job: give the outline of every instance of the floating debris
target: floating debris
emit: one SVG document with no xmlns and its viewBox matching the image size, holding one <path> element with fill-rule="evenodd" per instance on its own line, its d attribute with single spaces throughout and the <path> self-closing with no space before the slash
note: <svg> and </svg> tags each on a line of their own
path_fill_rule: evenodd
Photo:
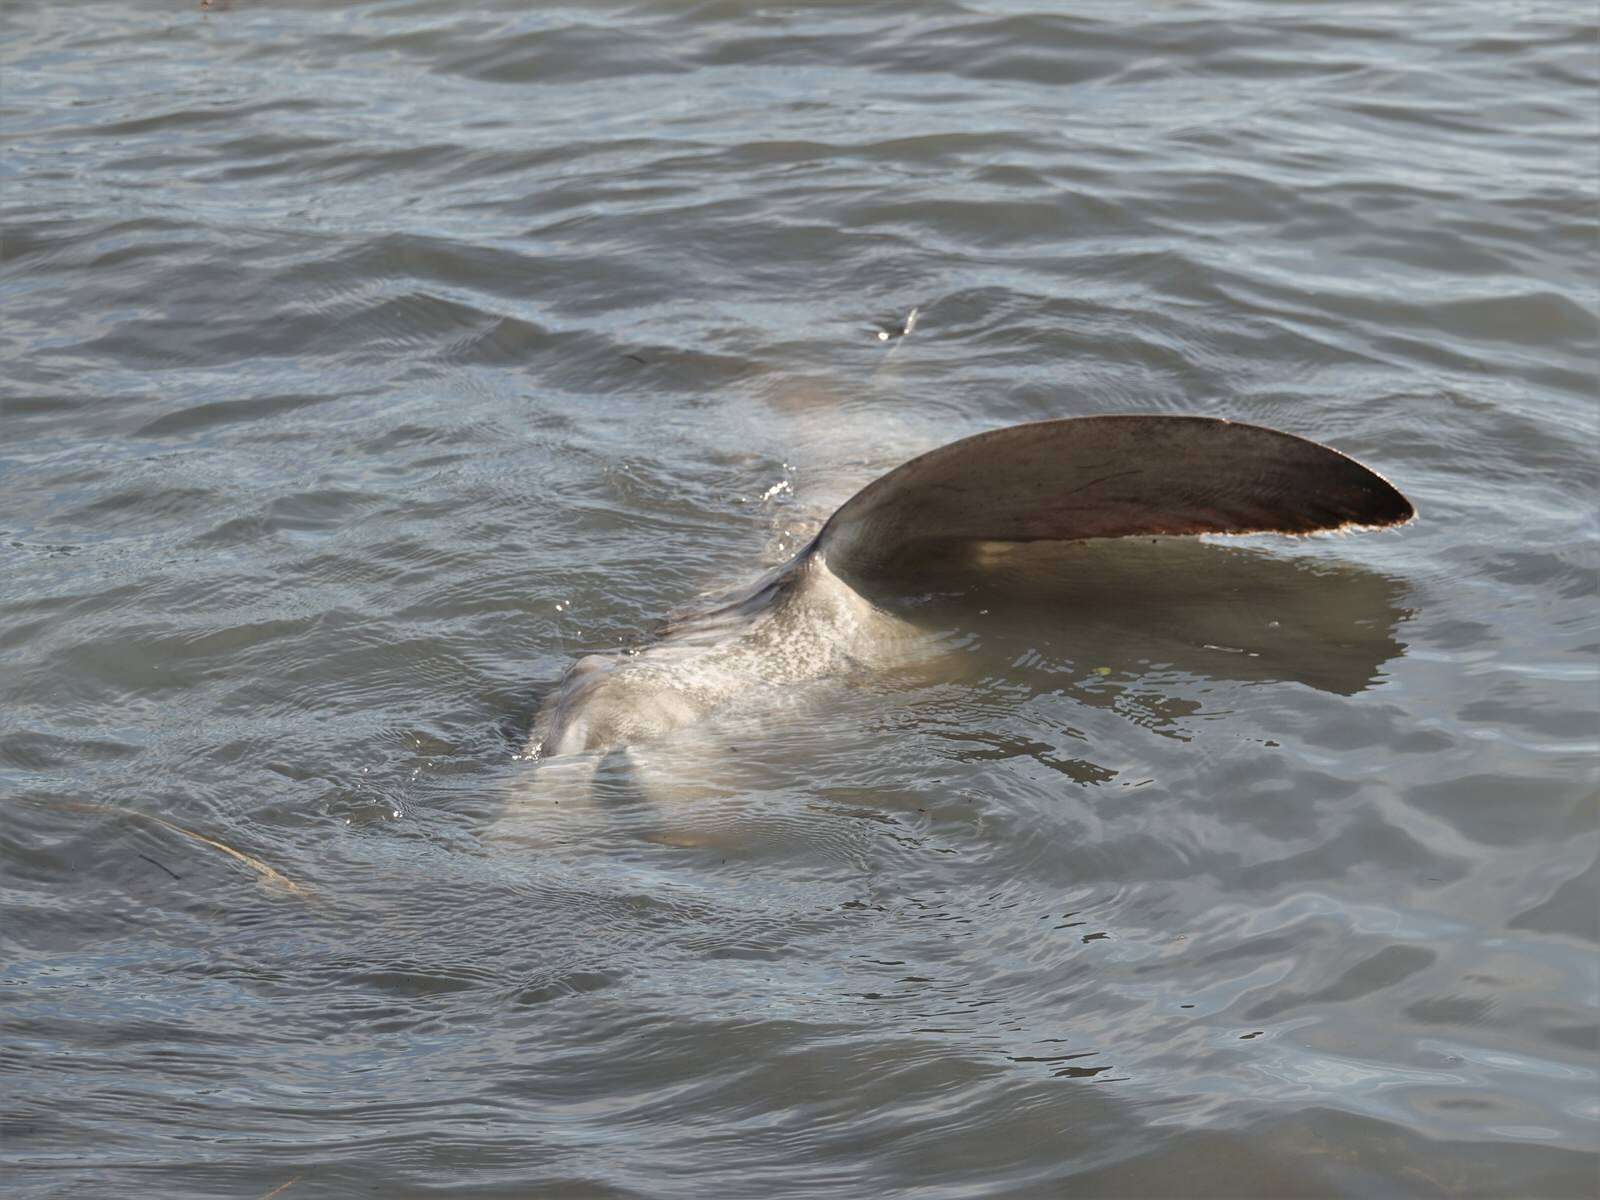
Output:
<svg viewBox="0 0 1600 1200">
<path fill-rule="evenodd" d="M 909 336 L 915 328 L 920 311 L 919 307 L 913 307 L 909 312 L 899 328 L 876 328 L 876 336 L 878 341 L 887 342 L 893 339 L 898 340 Z"/>
<path fill-rule="evenodd" d="M 315 894 L 308 888 L 296 883 L 262 860 L 215 839 L 196 832 L 160 816 L 118 806 L 89 801 L 52 801 L 36 800 L 32 802 L 75 811 L 103 813 L 126 817 L 151 823 L 194 842 L 211 847 L 244 865 L 257 874 L 262 882 L 308 899 Z"/>
</svg>

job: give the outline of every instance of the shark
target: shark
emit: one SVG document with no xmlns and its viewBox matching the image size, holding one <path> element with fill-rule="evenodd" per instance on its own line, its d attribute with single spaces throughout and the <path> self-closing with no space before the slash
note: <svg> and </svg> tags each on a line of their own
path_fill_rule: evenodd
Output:
<svg viewBox="0 0 1600 1200">
<path fill-rule="evenodd" d="M 813 681 L 893 666 L 915 634 L 895 598 L 937 580 L 996 546 L 1249 534 L 1301 535 L 1392 527 L 1414 520 L 1413 503 L 1377 472 L 1333 448 L 1283 431 L 1207 416 L 1154 414 L 1069 417 L 1015 425 L 968 436 L 911 459 L 869 483 L 839 507 L 794 557 L 715 603 L 667 624 L 656 642 L 634 652 L 588 655 L 575 661 L 539 707 L 524 749 L 535 762 L 595 762 L 615 750 L 666 744 L 712 715 L 739 707 L 755 694 L 781 695 Z"/>
</svg>

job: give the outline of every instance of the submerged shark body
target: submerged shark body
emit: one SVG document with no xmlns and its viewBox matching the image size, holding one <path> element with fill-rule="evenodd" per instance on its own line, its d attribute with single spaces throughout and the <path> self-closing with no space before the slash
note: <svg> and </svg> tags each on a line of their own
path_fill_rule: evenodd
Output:
<svg viewBox="0 0 1600 1200">
<path fill-rule="evenodd" d="M 981 543 L 1272 532 L 1289 534 L 1401 524 L 1415 516 L 1407 499 L 1370 469 L 1325 446 L 1269 429 L 1203 417 L 1106 415 L 1015 426 L 966 438 L 912 460 L 874 481 L 839 508 L 801 553 L 729 602 L 671 626 L 658 643 L 631 655 L 587 656 L 572 666 L 537 715 L 528 746 L 530 757 L 555 759 L 659 741 L 756 691 L 783 692 L 805 682 L 892 663 L 913 631 L 886 600 Z"/>
<path fill-rule="evenodd" d="M 889 661 L 891 647 L 909 632 L 902 622 L 839 579 L 811 547 L 740 598 L 671 626 L 660 641 L 631 655 L 588 655 L 573 664 L 537 716 L 528 749 L 535 758 L 551 758 L 656 741 L 722 708 L 738 696 L 784 688 Z"/>
</svg>

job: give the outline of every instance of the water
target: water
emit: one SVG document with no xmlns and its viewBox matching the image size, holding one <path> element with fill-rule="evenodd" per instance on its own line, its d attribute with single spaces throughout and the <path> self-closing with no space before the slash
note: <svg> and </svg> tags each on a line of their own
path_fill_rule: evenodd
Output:
<svg viewBox="0 0 1600 1200">
<path fill-rule="evenodd" d="M 1597 51 L 1592 5 L 1178 4 L 1037 14 L 1012 4 L 359 4 L 23 4 L 4 15 L 0 464 L 0 753 L 6 1189 L 10 1195 L 377 1195 L 1590 1196 L 1596 1187 L 1597 1021 L 1596 199 Z M 646 642 L 662 616 L 782 558 L 850 490 L 907 456 L 965 433 L 1053 415 L 1136 411 L 1226 414 L 1328 441 L 1393 478 L 1423 515 L 1397 533 L 1014 559 L 960 614 L 929 617 L 937 663 L 826 683 L 715 723 L 684 751 L 696 798 L 658 806 L 625 762 L 601 770 L 598 810 L 555 817 L 519 747 L 535 704 L 575 654 Z M 879 340 L 917 306 L 910 338 Z"/>
</svg>

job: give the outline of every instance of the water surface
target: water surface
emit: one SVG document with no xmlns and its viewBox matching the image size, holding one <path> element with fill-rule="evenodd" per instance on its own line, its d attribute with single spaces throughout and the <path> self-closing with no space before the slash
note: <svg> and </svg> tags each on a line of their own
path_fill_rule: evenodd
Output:
<svg viewBox="0 0 1600 1200">
<path fill-rule="evenodd" d="M 1030 6 L 1004 3 L 265 4 L 23 3 L 4 16 L 0 432 L 0 980 L 8 1194 L 610 1196 L 1592 1196 L 1597 1176 L 1597 611 L 1596 600 L 1597 66 L 1594 9 L 1584 4 Z M 537 775 L 518 753 L 533 707 L 575 654 L 643 643 L 663 616 L 784 557 L 854 486 L 949 438 L 1028 419 L 1106 412 L 1204 413 L 1263 423 L 1331 443 L 1394 479 L 1423 513 L 1410 528 L 1362 537 L 1083 551 L 1002 565 L 985 590 L 923 607 L 937 662 L 820 684 L 712 725 L 675 766 L 672 806 L 623 760 L 601 769 L 597 810 L 541 824 Z"/>
</svg>

